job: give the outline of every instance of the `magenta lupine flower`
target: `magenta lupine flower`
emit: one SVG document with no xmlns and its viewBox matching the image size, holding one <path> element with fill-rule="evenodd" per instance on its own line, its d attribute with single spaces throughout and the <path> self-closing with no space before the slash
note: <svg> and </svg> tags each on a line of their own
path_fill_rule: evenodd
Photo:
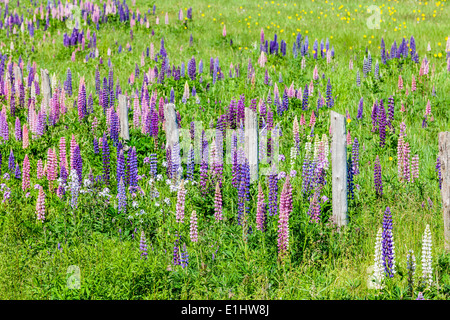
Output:
<svg viewBox="0 0 450 320">
<path fill-rule="evenodd" d="M 45 194 L 42 186 L 39 186 L 39 191 L 36 205 L 36 209 L 37 219 L 42 221 L 43 223 L 45 219 Z"/>
<path fill-rule="evenodd" d="M 179 223 L 183 223 L 184 221 L 185 206 L 185 202 L 186 190 L 185 189 L 183 180 L 182 180 L 178 191 L 176 207 L 176 222 Z"/>
<path fill-rule="evenodd" d="M 23 166 L 22 185 L 22 189 L 24 192 L 28 189 L 30 188 L 30 165 L 28 155 L 25 155 L 25 157 L 23 162 Z"/>
<path fill-rule="evenodd" d="M 37 178 L 38 180 L 43 178 L 44 176 L 44 172 L 42 159 L 39 159 L 37 163 Z"/>
<path fill-rule="evenodd" d="M 61 137 L 59 143 L 59 158 L 60 166 L 62 166 L 67 167 L 66 150 L 66 144 L 65 137 Z"/>
<path fill-rule="evenodd" d="M 431 114 L 431 104 L 429 99 L 426 106 L 425 115 L 426 116 L 432 115 Z"/>
<path fill-rule="evenodd" d="M 197 217 L 196 212 L 197 211 L 193 210 L 191 215 L 190 224 L 190 238 L 192 242 L 198 242 L 198 238 L 197 221 Z"/>
<path fill-rule="evenodd" d="M 26 124 L 23 125 L 22 136 L 23 134 L 22 141 L 22 145 L 23 149 L 24 149 L 28 148 L 29 144 L 29 138 L 28 129 L 26 125 Z"/>
<path fill-rule="evenodd" d="M 258 191 L 257 208 L 256 219 L 257 229 L 263 232 L 265 231 L 266 219 L 266 206 L 264 194 L 260 182 L 258 185 Z"/>
<path fill-rule="evenodd" d="M 216 221 L 223 220 L 222 211 L 222 199 L 221 190 L 219 186 L 219 182 L 216 183 L 215 198 L 214 203 L 215 213 L 214 213 Z"/>
<path fill-rule="evenodd" d="M 279 209 L 280 211 L 278 225 L 278 244 L 279 260 L 283 260 L 284 257 L 288 254 L 289 246 L 289 217 L 292 210 L 292 187 L 289 180 L 289 176 L 288 176 L 283 186 L 283 189 L 280 198 L 280 204 Z"/>
<path fill-rule="evenodd" d="M 56 155 L 55 151 L 51 148 L 48 149 L 47 158 L 47 180 L 49 181 L 50 185 L 52 181 L 56 180 L 57 176 L 57 162 Z"/>
<path fill-rule="evenodd" d="M 383 192 L 382 181 L 382 175 L 381 166 L 378 154 L 375 162 L 374 173 L 375 189 L 376 193 L 378 196 L 382 196 Z"/>
</svg>

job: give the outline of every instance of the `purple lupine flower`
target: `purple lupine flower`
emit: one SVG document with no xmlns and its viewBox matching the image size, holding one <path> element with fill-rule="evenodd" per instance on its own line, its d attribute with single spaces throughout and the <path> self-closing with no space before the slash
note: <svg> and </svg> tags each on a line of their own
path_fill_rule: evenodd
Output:
<svg viewBox="0 0 450 320">
<path fill-rule="evenodd" d="M 308 85 L 305 85 L 304 94 L 303 92 L 302 106 L 302 110 L 305 111 L 308 109 L 308 100 L 309 90 Z"/>
<path fill-rule="evenodd" d="M 15 168 L 15 160 L 13 151 L 11 148 L 8 164 L 8 168 L 10 172 L 14 172 L 13 171 Z"/>
<path fill-rule="evenodd" d="M 378 114 L 379 116 L 378 107 L 378 102 L 376 101 L 373 106 L 371 117 L 372 121 L 372 132 L 376 132 L 378 128 Z"/>
<path fill-rule="evenodd" d="M 190 182 L 194 181 L 194 172 L 195 168 L 194 155 L 194 149 L 191 143 L 188 155 L 187 174 L 187 180 L 192 181 Z"/>
<path fill-rule="evenodd" d="M 386 58 L 385 45 L 383 37 L 381 40 L 380 50 L 381 52 L 381 60 L 383 64 L 386 64 Z"/>
<path fill-rule="evenodd" d="M 120 126 L 118 114 L 113 110 L 112 110 L 110 118 L 110 135 L 111 139 L 113 142 L 113 146 L 117 147 L 117 146 L 119 142 L 119 134 Z"/>
<path fill-rule="evenodd" d="M 182 268 L 186 268 L 188 266 L 189 262 L 189 256 L 187 251 L 186 244 L 184 243 L 182 248 L 181 255 L 180 263 L 182 267 Z"/>
<path fill-rule="evenodd" d="M 123 177 L 121 177 L 118 187 L 118 196 L 117 194 L 118 202 L 118 210 L 119 214 L 121 213 L 126 214 L 126 209 L 127 205 L 126 200 L 126 190 Z"/>
<path fill-rule="evenodd" d="M 22 177 L 20 167 L 18 163 L 17 162 L 15 169 L 15 178 L 17 179 L 21 179 Z"/>
<path fill-rule="evenodd" d="M 145 236 L 144 231 L 141 232 L 140 244 L 140 248 L 139 248 L 141 252 L 141 258 L 146 259 L 147 259 L 147 254 L 148 256 L 147 249 L 146 239 Z"/>
<path fill-rule="evenodd" d="M 110 176 L 110 151 L 106 135 L 106 132 L 103 136 L 102 141 L 102 151 L 103 171 L 103 181 L 104 181 L 108 184 L 109 184 Z"/>
<path fill-rule="evenodd" d="M 150 172 L 153 177 L 156 177 L 157 173 L 157 157 L 156 153 L 152 153 L 151 155 L 150 153 Z"/>
<path fill-rule="evenodd" d="M 328 78 L 328 80 L 326 90 L 326 104 L 328 108 L 330 108 L 334 106 L 334 100 L 332 94 L 332 87 L 330 82 L 330 78 Z"/>
<path fill-rule="evenodd" d="M 79 146 L 78 143 L 75 147 L 74 152 L 74 168 L 77 174 L 78 180 L 81 184 L 82 178 L 82 159 Z"/>
<path fill-rule="evenodd" d="M 439 189 L 442 189 L 442 183 L 443 179 L 442 177 L 441 168 L 440 157 L 438 156 L 437 158 L 435 170 L 437 172 L 439 185 Z M 1 162 L 0 160 L 0 164 L 1 166 Z"/>
<path fill-rule="evenodd" d="M 356 83 L 357 87 L 360 87 L 361 80 L 359 70 L 357 70 L 356 77 Z"/>
<path fill-rule="evenodd" d="M 190 61 L 189 59 L 188 66 L 188 76 L 189 76 L 191 80 L 195 80 L 196 76 L 196 62 L 194 57 L 193 55 Z"/>
<path fill-rule="evenodd" d="M 82 82 L 80 86 L 79 92 L 78 95 L 78 104 L 77 102 L 78 110 L 78 116 L 80 123 L 86 115 L 87 111 L 86 110 L 87 101 L 86 103 L 86 92 L 84 84 L 84 82 Z"/>
<path fill-rule="evenodd" d="M 68 68 L 66 77 L 66 81 L 64 83 L 64 88 L 68 96 L 72 96 L 72 74 L 70 68 Z"/>
<path fill-rule="evenodd" d="M 278 183 L 278 177 L 273 167 L 270 175 L 268 175 L 268 181 L 269 195 L 268 199 L 269 203 L 269 216 L 272 216 L 277 215 L 277 211 L 278 207 L 277 208 L 278 196 L 278 186 L 277 181 Z"/>
<path fill-rule="evenodd" d="M 363 115 L 363 98 L 362 96 L 359 102 L 357 117 L 357 119 L 362 119 Z"/>
<path fill-rule="evenodd" d="M 93 142 L 93 149 L 95 154 L 98 154 L 99 153 L 99 149 L 98 140 L 95 136 Z"/>
<path fill-rule="evenodd" d="M 392 229 L 393 229 L 392 224 L 392 217 L 391 212 L 389 207 L 386 208 L 383 218 L 382 246 L 382 262 L 384 269 L 385 267 L 385 272 L 386 276 L 392 278 L 395 272 L 395 249 L 393 236 Z"/>
<path fill-rule="evenodd" d="M 394 119 L 394 97 L 391 95 L 388 100 L 388 117 L 387 124 L 390 128 L 392 127 L 392 123 Z"/>
<path fill-rule="evenodd" d="M 383 192 L 382 180 L 382 176 L 381 166 L 378 154 L 375 161 L 374 174 L 375 190 L 377 195 L 380 196 L 382 196 Z"/>
<path fill-rule="evenodd" d="M 137 187 L 137 178 L 138 174 L 137 161 L 136 147 L 134 147 L 129 149 L 127 159 L 127 182 L 128 186 L 133 187 Z"/>
<path fill-rule="evenodd" d="M 320 220 L 320 208 L 319 201 L 318 196 L 319 198 L 319 193 L 317 192 L 315 192 L 313 197 L 310 198 L 310 205 L 307 213 L 310 217 L 310 222 L 313 222 L 318 223 Z"/>
<path fill-rule="evenodd" d="M 117 157 L 117 162 L 116 177 L 117 181 L 120 181 L 123 177 L 124 181 L 126 179 L 125 170 L 125 159 L 123 150 L 120 150 L 120 151 Z"/>
<path fill-rule="evenodd" d="M 352 158 L 349 156 L 347 160 L 347 195 L 349 199 L 353 200 L 354 198 L 354 190 L 353 173 L 353 169 Z"/>
<path fill-rule="evenodd" d="M 386 131 L 386 114 L 382 99 L 380 99 L 380 103 L 378 109 L 378 122 L 379 128 L 380 142 L 380 146 L 382 149 L 385 145 Z"/>
</svg>

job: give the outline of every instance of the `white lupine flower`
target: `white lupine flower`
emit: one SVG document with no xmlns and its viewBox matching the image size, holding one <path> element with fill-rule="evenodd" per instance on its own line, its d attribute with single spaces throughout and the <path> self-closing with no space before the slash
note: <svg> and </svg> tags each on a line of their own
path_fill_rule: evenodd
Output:
<svg viewBox="0 0 450 320">
<path fill-rule="evenodd" d="M 427 223 L 423 237 L 422 252 L 422 273 L 423 281 L 424 281 L 426 285 L 430 285 L 430 287 L 433 283 L 432 276 L 432 248 L 431 233 L 429 225 Z"/>
<path fill-rule="evenodd" d="M 375 248 L 374 268 L 373 273 L 373 278 L 375 281 L 374 288 L 378 289 L 382 289 L 383 288 L 382 281 L 384 277 L 384 268 L 382 262 L 382 228 L 380 227 L 377 233 Z"/>
<path fill-rule="evenodd" d="M 291 169 L 293 169 L 294 165 L 298 155 L 298 149 L 294 146 L 295 147 L 291 147 L 290 152 L 290 159 Z"/>
</svg>

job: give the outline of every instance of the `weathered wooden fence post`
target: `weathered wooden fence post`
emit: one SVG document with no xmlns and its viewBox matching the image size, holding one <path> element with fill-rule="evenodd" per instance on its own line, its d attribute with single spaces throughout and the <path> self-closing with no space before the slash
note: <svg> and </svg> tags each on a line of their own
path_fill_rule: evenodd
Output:
<svg viewBox="0 0 450 320">
<path fill-rule="evenodd" d="M 124 139 L 124 140 L 128 140 L 130 139 L 129 132 L 128 111 L 128 99 L 125 95 L 119 94 L 118 101 L 119 110 L 120 128 L 120 137 Z"/>
<path fill-rule="evenodd" d="M 46 111 L 48 111 L 50 106 L 50 98 L 52 97 L 51 82 L 48 70 L 46 69 L 41 69 L 41 73 L 42 89 L 43 97 L 42 101 Z"/>
<path fill-rule="evenodd" d="M 175 109 L 175 105 L 171 103 L 169 103 L 164 105 L 165 133 L 166 131 L 166 146 L 165 144 L 166 150 L 169 146 L 173 149 L 174 144 L 179 142 L 178 122 L 177 119 Z"/>
<path fill-rule="evenodd" d="M 444 232 L 445 249 L 449 254 L 450 250 L 450 132 L 439 132 L 439 154 L 441 170 L 442 180 L 441 191 L 443 206 Z"/>
<path fill-rule="evenodd" d="M 250 182 L 252 183 L 258 179 L 258 164 L 259 160 L 258 153 L 258 126 L 257 115 L 254 111 L 247 107 L 245 109 L 245 155 L 249 162 L 250 170 Z"/>
<path fill-rule="evenodd" d="M 339 227 L 348 223 L 347 208 L 347 172 L 346 139 L 346 132 L 345 119 L 344 115 L 339 114 L 333 111 L 330 112 L 331 119 L 331 131 L 332 137 L 331 147 L 332 169 L 332 211 L 333 218 Z"/>
</svg>

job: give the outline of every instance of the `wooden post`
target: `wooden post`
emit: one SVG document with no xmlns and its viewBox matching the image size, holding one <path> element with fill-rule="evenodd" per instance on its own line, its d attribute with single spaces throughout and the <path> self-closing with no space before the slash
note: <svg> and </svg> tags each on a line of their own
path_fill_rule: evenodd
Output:
<svg viewBox="0 0 450 320">
<path fill-rule="evenodd" d="M 119 94 L 118 101 L 119 110 L 120 128 L 120 137 L 124 139 L 125 140 L 129 140 L 130 136 L 129 137 L 129 132 L 128 111 L 128 100 L 126 96 L 121 94 Z"/>
<path fill-rule="evenodd" d="M 52 96 L 51 83 L 49 73 L 47 69 L 41 69 L 41 73 L 42 89 L 43 97 L 42 102 L 44 107 L 47 112 L 50 106 L 50 99 Z"/>
<path fill-rule="evenodd" d="M 178 123 L 175 110 L 175 105 L 171 103 L 169 103 L 164 105 L 165 133 L 166 131 L 166 146 L 165 144 L 166 150 L 170 145 L 173 150 L 174 143 L 180 142 L 179 141 Z"/>
<path fill-rule="evenodd" d="M 245 146 L 244 144 L 245 151 L 245 155 L 249 162 L 250 168 L 250 182 L 252 183 L 258 179 L 258 126 L 257 115 L 254 111 L 247 107 L 245 109 Z"/>
<path fill-rule="evenodd" d="M 450 132 L 439 132 L 439 154 L 441 170 L 442 180 L 441 191 L 443 206 L 444 232 L 445 249 L 448 254 L 450 251 Z"/>
<path fill-rule="evenodd" d="M 331 129 L 332 139 L 331 146 L 332 168 L 332 212 L 333 218 L 339 227 L 348 223 L 347 208 L 347 172 L 346 139 L 346 132 L 345 119 L 344 115 L 339 114 L 333 111 L 330 112 L 331 119 Z"/>
</svg>

